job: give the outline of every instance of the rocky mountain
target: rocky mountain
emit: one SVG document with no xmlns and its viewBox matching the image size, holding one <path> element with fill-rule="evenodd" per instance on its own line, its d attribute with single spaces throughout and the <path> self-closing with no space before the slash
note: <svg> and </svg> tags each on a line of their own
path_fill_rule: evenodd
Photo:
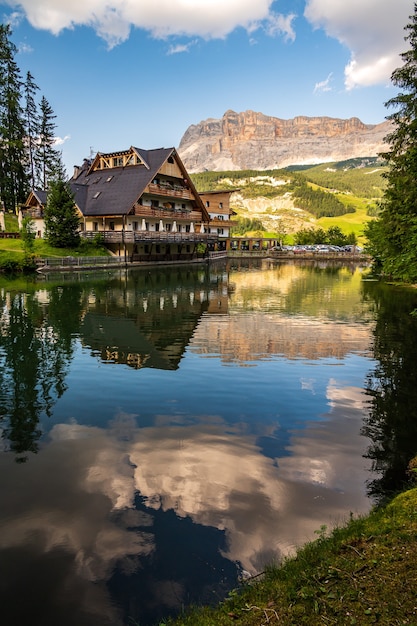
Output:
<svg viewBox="0 0 417 626">
<path fill-rule="evenodd" d="M 188 128 L 182 138 L 178 150 L 180 156 L 189 172 L 236 170 L 253 169 L 258 170 L 277 169 L 289 166 L 341 161 L 357 157 L 375 156 L 379 153 L 388 150 L 383 138 L 390 132 L 391 126 L 390 122 L 386 121 L 376 125 L 364 124 L 358 118 L 342 119 L 326 117 L 297 117 L 288 120 L 267 116 L 261 113 L 250 111 L 237 113 L 229 109 L 221 119 L 210 118 Z"/>
</svg>

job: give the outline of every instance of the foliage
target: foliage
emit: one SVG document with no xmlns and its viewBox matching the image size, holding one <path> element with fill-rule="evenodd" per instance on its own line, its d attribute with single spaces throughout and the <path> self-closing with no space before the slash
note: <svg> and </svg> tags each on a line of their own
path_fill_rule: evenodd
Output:
<svg viewBox="0 0 417 626">
<path fill-rule="evenodd" d="M 36 178 L 39 187 L 44 190 L 48 189 L 50 181 L 59 174 L 62 175 L 61 155 L 60 151 L 55 148 L 55 130 L 56 126 L 54 120 L 56 116 L 47 100 L 43 95 L 40 105 L 39 133 L 38 146 L 35 154 Z"/>
<path fill-rule="evenodd" d="M 27 216 L 23 220 L 21 230 L 20 228 L 20 233 L 24 251 L 26 257 L 34 253 L 35 232 L 33 220 Z"/>
<path fill-rule="evenodd" d="M 1 24 L 0 29 L 0 197 L 7 212 L 17 213 L 19 206 L 25 202 L 30 187 L 46 189 L 50 179 L 60 167 L 60 153 L 55 147 L 55 116 L 49 103 L 43 95 L 39 107 L 36 99 L 38 88 L 30 71 L 27 72 L 25 82 L 21 78 L 20 71 L 15 60 L 17 48 L 11 40 L 12 31 L 9 25 Z"/>
<path fill-rule="evenodd" d="M 28 71 L 26 76 L 26 80 L 24 86 L 24 112 L 26 128 L 26 140 L 28 160 L 28 177 L 31 190 L 36 188 L 36 152 L 39 145 L 38 139 L 40 128 L 40 122 L 35 97 L 39 87 L 35 84 L 33 75 Z"/>
<path fill-rule="evenodd" d="M 400 89 L 398 94 L 386 103 L 387 107 L 396 109 L 387 117 L 393 122 L 394 130 L 387 138 L 389 149 L 384 155 L 389 167 L 386 174 L 387 186 L 381 206 L 381 213 L 377 223 L 368 226 L 367 235 L 369 242 L 368 250 L 375 258 L 383 273 L 405 281 L 417 281 L 417 189 L 415 182 L 417 167 L 417 4 L 414 4 L 414 12 L 405 28 L 407 32 L 406 39 L 409 44 L 409 49 L 400 55 L 404 64 L 394 71 L 391 78 L 393 84 Z"/>
<path fill-rule="evenodd" d="M 46 237 L 47 241 L 53 246 L 60 248 L 69 247 L 77 247 L 80 241 L 79 232 L 79 219 L 74 201 L 74 196 L 68 184 L 59 176 L 50 183 L 48 196 L 44 214 Z"/>
<path fill-rule="evenodd" d="M 295 243 L 300 245 L 319 244 L 325 244 L 339 246 L 354 245 L 358 242 L 356 236 L 353 232 L 348 234 L 343 233 L 339 226 L 332 226 L 326 231 L 321 228 L 316 229 L 312 228 L 306 229 L 302 229 L 296 232 L 294 236 Z"/>
<path fill-rule="evenodd" d="M 355 211 L 350 207 L 345 206 L 334 194 L 318 189 L 314 189 L 304 180 L 299 176 L 297 185 L 293 193 L 293 195 L 298 207 L 310 212 L 318 218 L 325 216 L 332 217 L 338 216 Z"/>
<path fill-rule="evenodd" d="M 379 158 L 369 158 L 351 159 L 347 161 L 328 163 L 308 168 L 303 171 L 303 176 L 309 181 L 329 190 L 336 190 L 365 198 L 381 198 L 386 187 L 386 183 L 384 173 L 387 169 L 386 162 Z"/>
<path fill-rule="evenodd" d="M 15 61 L 17 50 L 16 46 L 10 41 L 11 33 L 10 25 L 0 24 L 0 31 L 0 162 L 0 195 L 6 211 L 16 212 L 17 206 L 25 200 L 28 189 L 28 183 L 25 165 L 26 161 L 26 154 L 24 142 L 25 128 L 22 108 L 20 102 L 22 83 L 19 70 Z"/>
<path fill-rule="evenodd" d="M 231 235 L 244 235 L 248 232 L 255 231 L 266 231 L 260 219 L 254 219 L 238 217 L 234 222 L 234 224 L 231 228 Z"/>
</svg>

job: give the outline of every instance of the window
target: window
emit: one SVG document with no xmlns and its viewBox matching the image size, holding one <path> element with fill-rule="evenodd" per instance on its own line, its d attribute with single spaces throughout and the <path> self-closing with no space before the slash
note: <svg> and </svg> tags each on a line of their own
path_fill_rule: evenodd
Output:
<svg viewBox="0 0 417 626">
<path fill-rule="evenodd" d="M 112 174 L 111 176 L 109 176 L 106 180 L 106 182 L 110 182 L 112 180 L 113 176 Z"/>
<path fill-rule="evenodd" d="M 110 221 L 109 225 L 109 229 L 113 231 L 115 230 L 115 223 L 114 221 Z"/>
<path fill-rule="evenodd" d="M 97 232 L 98 230 L 98 222 L 93 222 L 93 231 Z"/>
<path fill-rule="evenodd" d="M 159 200 L 153 199 L 151 201 L 151 206 L 155 208 L 158 208 L 159 206 Z"/>
<path fill-rule="evenodd" d="M 168 163 L 174 164 L 172 163 L 174 163 L 174 159 L 171 155 L 169 158 L 168 156 Z"/>
<path fill-rule="evenodd" d="M 133 231 L 137 231 L 138 229 L 138 222 L 136 221 L 134 221 L 132 227 L 133 225 Z"/>
<path fill-rule="evenodd" d="M 156 253 L 157 253 L 159 254 L 161 250 L 161 248 L 159 244 L 157 245 L 156 246 Z"/>
<path fill-rule="evenodd" d="M 185 227 L 185 232 L 189 233 L 190 231 L 190 226 L 188 223 Z"/>
<path fill-rule="evenodd" d="M 165 226 L 166 231 L 171 231 L 172 227 L 172 224 L 170 223 L 166 223 Z"/>
<path fill-rule="evenodd" d="M 123 166 L 123 157 L 114 157 L 113 160 L 113 167 Z"/>
<path fill-rule="evenodd" d="M 186 208 L 186 204 L 184 202 L 181 206 L 182 209 L 185 209 Z"/>
<path fill-rule="evenodd" d="M 210 202 L 208 201 L 206 201 L 205 205 L 207 209 L 210 205 Z"/>
<path fill-rule="evenodd" d="M 159 223 L 156 223 L 155 226 L 155 231 L 157 231 L 158 233 L 159 229 Z"/>
<path fill-rule="evenodd" d="M 101 192 L 99 191 L 97 192 L 93 195 L 93 199 L 97 199 L 99 196 Z"/>
<path fill-rule="evenodd" d="M 223 203 L 221 202 L 219 202 L 219 208 L 222 209 L 223 207 Z"/>
<path fill-rule="evenodd" d="M 217 230 L 217 234 L 221 235 L 224 234 L 224 229 L 222 228 L 218 228 Z"/>
<path fill-rule="evenodd" d="M 145 244 L 144 248 L 144 252 L 148 254 L 149 252 L 149 244 Z"/>
</svg>

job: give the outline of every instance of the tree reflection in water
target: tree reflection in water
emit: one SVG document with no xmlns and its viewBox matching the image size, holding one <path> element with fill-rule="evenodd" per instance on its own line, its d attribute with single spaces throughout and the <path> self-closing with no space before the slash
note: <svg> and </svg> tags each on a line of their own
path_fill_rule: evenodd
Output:
<svg viewBox="0 0 417 626">
<path fill-rule="evenodd" d="M 366 391 L 370 398 L 369 414 L 365 421 L 362 433 L 373 442 L 369 448 L 366 456 L 372 460 L 374 473 L 378 476 L 368 482 L 369 494 L 378 502 L 403 488 L 408 479 L 407 468 L 409 462 L 417 452 L 417 368 L 416 364 L 417 344 L 417 319 L 411 313 L 417 306 L 417 294 L 415 290 L 394 287 L 390 285 L 368 282 L 363 282 L 363 297 L 375 303 L 375 323 L 373 350 L 377 365 L 369 374 L 366 381 Z"/>
<path fill-rule="evenodd" d="M 44 298 L 39 298 L 39 292 L 23 293 L 9 292 L 1 302 L 2 313 L 0 317 L 0 422 L 3 429 L 2 434 L 6 447 L 15 453 L 17 462 L 24 462 L 28 459 L 27 452 L 36 453 L 41 432 L 39 423 L 42 412 L 50 418 L 54 403 L 66 390 L 65 379 L 72 356 L 74 343 L 74 333 L 78 331 L 81 308 L 81 287 L 75 284 L 64 289 L 57 286 L 44 293 Z"/>
</svg>

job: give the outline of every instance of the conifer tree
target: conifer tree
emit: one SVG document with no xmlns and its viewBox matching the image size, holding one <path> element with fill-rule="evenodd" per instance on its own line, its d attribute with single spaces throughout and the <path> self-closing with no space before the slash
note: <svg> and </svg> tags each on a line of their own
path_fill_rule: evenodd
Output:
<svg viewBox="0 0 417 626">
<path fill-rule="evenodd" d="M 386 117 L 393 122 L 394 129 L 386 138 L 390 150 L 382 155 L 387 160 L 389 168 L 387 174 L 387 188 L 381 204 L 381 212 L 378 219 L 369 223 L 366 232 L 369 243 L 366 248 L 372 255 L 383 273 L 408 281 L 417 281 L 417 94 L 417 3 L 414 3 L 414 12 L 405 28 L 407 32 L 405 39 L 409 44 L 409 49 L 400 55 L 404 64 L 394 71 L 391 78 L 393 84 L 400 89 L 398 94 L 387 102 L 386 106 L 396 110 Z"/>
<path fill-rule="evenodd" d="M 37 104 L 35 99 L 36 93 L 40 88 L 35 83 L 32 75 L 29 70 L 26 76 L 26 80 L 24 86 L 24 100 L 25 104 L 24 109 L 26 136 L 26 140 L 28 163 L 28 173 L 30 188 L 35 190 L 36 186 L 36 178 L 35 174 L 36 170 L 35 166 L 38 141 L 40 130 L 40 122 Z"/>
<path fill-rule="evenodd" d="M 10 26 L 1 24 L 0 29 L 0 195 L 6 210 L 15 212 L 19 203 L 24 202 L 28 189 L 28 184 L 26 172 L 27 158 L 24 142 L 25 131 L 23 113 L 20 102 L 22 83 L 19 70 L 15 61 L 16 47 L 11 41 L 11 31 Z"/>
<path fill-rule="evenodd" d="M 52 246 L 61 248 L 68 247 L 77 247 L 80 241 L 79 230 L 80 223 L 74 200 L 74 196 L 67 181 L 65 180 L 64 169 L 60 158 L 59 165 L 55 170 L 54 175 L 49 182 L 47 201 L 44 214 L 46 238 Z"/>
<path fill-rule="evenodd" d="M 43 190 L 47 190 L 50 179 L 53 178 L 56 171 L 60 166 L 60 162 L 61 154 L 59 150 L 55 148 L 55 135 L 56 125 L 54 121 L 56 117 L 51 106 L 45 96 L 43 96 L 40 105 L 40 119 L 38 148 L 36 152 L 37 185 Z"/>
</svg>

